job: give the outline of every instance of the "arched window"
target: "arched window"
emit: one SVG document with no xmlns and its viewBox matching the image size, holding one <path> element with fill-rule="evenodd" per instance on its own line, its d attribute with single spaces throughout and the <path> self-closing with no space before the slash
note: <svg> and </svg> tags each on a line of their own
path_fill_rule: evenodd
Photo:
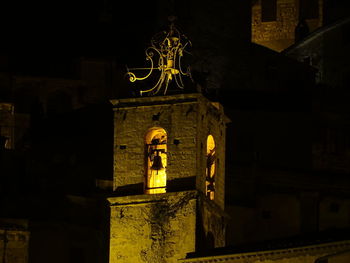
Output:
<svg viewBox="0 0 350 263">
<path fill-rule="evenodd" d="M 214 139 L 212 135 L 207 136 L 207 148 L 206 157 L 207 161 L 206 170 L 206 195 L 210 200 L 214 200 L 215 190 L 215 178 L 217 166 L 216 159 L 216 150 L 215 143 Z"/>
<path fill-rule="evenodd" d="M 148 194 L 166 193 L 166 177 L 167 155 L 167 133 L 163 128 L 155 127 L 150 129 L 147 133 L 145 137 L 145 141 L 146 147 L 145 146 L 146 154 L 146 176 L 145 193 Z"/>
</svg>

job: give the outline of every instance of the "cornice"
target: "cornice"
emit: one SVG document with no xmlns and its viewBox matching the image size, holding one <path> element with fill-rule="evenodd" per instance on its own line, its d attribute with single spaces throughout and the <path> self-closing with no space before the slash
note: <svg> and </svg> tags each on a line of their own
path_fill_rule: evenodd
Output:
<svg viewBox="0 0 350 263">
<path fill-rule="evenodd" d="M 283 258 L 288 258 L 307 255 L 312 255 L 325 254 L 330 252 L 343 251 L 350 249 L 350 240 L 345 240 L 347 241 L 334 242 L 314 245 L 308 246 L 283 249 L 242 253 L 227 255 L 212 256 L 187 259 L 180 260 L 180 262 L 195 262 L 199 263 L 220 262 L 236 262 L 240 261 L 245 263 L 258 261 L 271 260 L 275 260 Z"/>
</svg>

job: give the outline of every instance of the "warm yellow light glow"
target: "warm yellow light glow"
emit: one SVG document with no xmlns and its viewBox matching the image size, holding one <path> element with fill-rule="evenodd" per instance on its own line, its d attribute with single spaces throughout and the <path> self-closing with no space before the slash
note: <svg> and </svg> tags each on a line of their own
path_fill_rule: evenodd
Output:
<svg viewBox="0 0 350 263">
<path fill-rule="evenodd" d="M 166 177 L 167 155 L 167 135 L 165 130 L 156 126 L 148 131 L 145 138 L 147 159 L 146 162 L 146 178 L 145 193 L 149 194 L 166 193 Z"/>
<path fill-rule="evenodd" d="M 207 159 L 206 176 L 206 195 L 211 199 L 209 200 L 214 200 L 215 190 L 215 184 L 216 164 L 216 157 L 215 152 L 216 150 L 215 143 L 214 139 L 212 135 L 207 136 L 207 150 L 206 155 Z"/>
</svg>

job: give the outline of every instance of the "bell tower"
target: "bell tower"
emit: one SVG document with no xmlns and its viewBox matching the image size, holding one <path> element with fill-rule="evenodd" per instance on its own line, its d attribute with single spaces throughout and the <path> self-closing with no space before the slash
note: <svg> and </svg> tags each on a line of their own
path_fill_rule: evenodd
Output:
<svg viewBox="0 0 350 263">
<path fill-rule="evenodd" d="M 113 185 L 115 196 L 108 198 L 110 209 L 110 263 L 123 262 L 176 262 L 188 253 L 211 247 L 221 247 L 225 245 L 225 217 L 224 213 L 225 169 L 225 128 L 228 121 L 220 104 L 212 102 L 200 94 L 179 94 L 166 96 L 154 96 L 112 100 L 114 112 L 114 172 Z M 170 63 L 164 59 L 164 85 L 167 89 L 167 81 L 177 78 L 182 69 L 174 69 L 176 63 Z M 177 59 L 174 52 L 170 59 Z M 172 36 L 173 45 L 177 40 Z"/>
</svg>

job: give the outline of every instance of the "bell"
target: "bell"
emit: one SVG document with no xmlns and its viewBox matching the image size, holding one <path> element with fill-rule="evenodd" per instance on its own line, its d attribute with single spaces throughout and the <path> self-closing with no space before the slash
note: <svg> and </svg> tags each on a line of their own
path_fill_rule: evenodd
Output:
<svg viewBox="0 0 350 263">
<path fill-rule="evenodd" d="M 157 171 L 162 169 L 164 168 L 162 162 L 161 156 L 157 155 L 153 157 L 155 158 L 154 159 L 151 167 L 151 170 L 157 170 Z"/>
<path fill-rule="evenodd" d="M 172 75 L 175 75 L 179 73 L 179 70 L 175 68 L 174 67 L 174 60 L 172 59 L 168 59 L 167 62 L 167 64 L 165 68 L 165 73 L 166 71 L 169 75 L 170 79 L 172 79 Z"/>
</svg>

